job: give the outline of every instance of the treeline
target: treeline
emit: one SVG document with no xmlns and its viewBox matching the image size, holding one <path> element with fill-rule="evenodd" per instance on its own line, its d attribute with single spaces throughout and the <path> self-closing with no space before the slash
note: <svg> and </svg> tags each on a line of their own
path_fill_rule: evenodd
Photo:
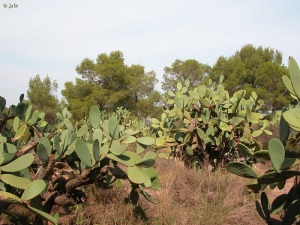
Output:
<svg viewBox="0 0 300 225">
<path fill-rule="evenodd" d="M 79 75 L 75 83 L 70 82 L 66 82 L 62 94 L 64 98 L 61 102 L 56 98 L 57 82 L 52 80 L 49 76 L 42 80 L 38 74 L 30 80 L 27 95 L 30 102 L 33 106 L 45 112 L 46 116 L 49 121 L 54 120 L 56 111 L 63 106 L 67 106 L 73 115 L 75 119 L 81 119 L 87 114 L 90 107 L 94 105 L 98 105 L 100 109 L 109 112 L 116 110 L 119 106 L 125 108 L 135 115 L 141 117 L 154 116 L 159 114 L 161 109 L 161 97 L 163 94 L 154 89 L 158 82 L 155 71 L 146 71 L 143 65 L 126 65 L 124 61 L 123 53 L 119 51 L 114 51 L 109 54 L 103 53 L 99 55 L 95 61 L 88 58 L 84 59 L 75 69 Z M 162 91 L 175 90 L 177 82 L 182 82 L 187 79 L 190 81 L 192 87 L 198 86 L 200 83 L 207 84 L 209 80 L 218 81 L 220 76 L 223 75 L 225 88 L 232 94 L 237 90 L 246 89 L 248 96 L 253 90 L 257 93 L 260 99 L 264 100 L 263 112 L 269 112 L 281 109 L 288 103 L 288 93 L 281 80 L 282 76 L 288 74 L 288 70 L 282 61 L 282 52 L 270 48 L 258 47 L 249 44 L 244 46 L 238 51 L 231 56 L 227 57 L 221 56 L 212 67 L 206 64 L 201 63 L 194 59 L 182 60 L 177 59 L 173 64 L 164 68 L 162 87 Z"/>
</svg>

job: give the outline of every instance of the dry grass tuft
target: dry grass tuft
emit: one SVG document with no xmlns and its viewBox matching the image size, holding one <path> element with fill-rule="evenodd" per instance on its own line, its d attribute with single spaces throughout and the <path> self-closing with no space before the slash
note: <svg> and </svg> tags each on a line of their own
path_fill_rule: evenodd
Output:
<svg viewBox="0 0 300 225">
<path fill-rule="evenodd" d="M 247 180 L 241 178 L 220 170 L 214 173 L 203 171 L 195 171 L 185 168 L 181 162 L 165 161 L 159 161 L 157 168 L 160 176 L 162 187 L 156 194 L 155 198 L 159 201 L 158 205 L 148 205 L 147 212 L 150 218 L 148 224 L 197 224 L 201 225 L 214 224 L 263 224 L 263 221 L 259 219 L 255 209 L 254 202 L 255 195 L 251 197 L 245 187 Z"/>
<path fill-rule="evenodd" d="M 145 224 L 142 220 L 136 216 L 135 212 L 135 208 L 133 205 L 124 203 L 124 199 L 128 196 L 128 191 L 122 190 L 115 188 L 109 190 L 105 190 L 92 186 L 87 189 L 88 194 L 88 201 L 80 208 L 77 209 L 73 215 L 67 215 L 61 220 L 61 224 L 82 225 L 100 225 L 105 224 L 110 225 L 114 225 Z"/>
</svg>

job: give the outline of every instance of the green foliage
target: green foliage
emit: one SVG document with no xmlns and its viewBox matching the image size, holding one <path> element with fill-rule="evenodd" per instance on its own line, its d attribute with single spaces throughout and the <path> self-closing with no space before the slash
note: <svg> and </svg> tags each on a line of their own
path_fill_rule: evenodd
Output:
<svg viewBox="0 0 300 225">
<path fill-rule="evenodd" d="M 50 77 L 48 76 L 47 76 L 42 80 L 39 75 L 34 76 L 36 77 L 30 78 L 28 92 L 27 90 L 27 95 L 31 105 L 33 106 L 33 108 L 37 109 L 45 113 L 45 117 L 48 122 L 53 123 L 55 122 L 56 116 L 56 112 L 59 110 L 60 106 L 59 102 L 55 94 L 57 90 L 58 86 L 56 81 L 51 81 Z"/>
<path fill-rule="evenodd" d="M 84 59 L 76 68 L 76 70 L 81 77 L 76 79 L 76 83 L 74 84 L 70 82 L 65 83 L 65 88 L 62 92 L 75 119 L 83 119 L 91 106 L 96 105 L 103 111 L 111 112 L 115 111 L 118 107 L 123 107 L 131 111 L 137 115 L 144 115 L 148 116 L 150 112 L 155 109 L 155 105 L 159 100 L 157 93 L 158 92 L 152 93 L 154 90 L 154 86 L 157 82 L 156 76 L 154 71 L 146 72 L 143 66 L 139 65 L 133 65 L 129 66 L 125 64 L 122 52 L 118 51 L 114 51 L 109 54 L 99 54 L 95 63 L 90 59 Z"/>
<path fill-rule="evenodd" d="M 231 162 L 226 165 L 227 170 L 232 173 L 242 177 L 255 179 L 256 177 L 257 179 L 258 175 L 251 167 L 244 163 L 238 162 Z"/>
<path fill-rule="evenodd" d="M 2 181 L 6 184 L 8 184 L 13 187 L 25 190 L 31 182 L 29 179 L 21 177 L 16 176 L 12 174 L 1 174 L 0 179 Z"/>
<path fill-rule="evenodd" d="M 164 98 L 165 104 L 160 120 L 152 117 L 152 125 L 153 131 L 157 136 L 157 148 L 168 147 L 171 154 L 184 160 L 192 167 L 202 166 L 209 163 L 215 167 L 218 165 L 224 165 L 230 161 L 243 156 L 249 163 L 254 160 L 255 152 L 261 150 L 262 145 L 254 139 L 263 133 L 272 134 L 267 128 L 269 122 L 263 119 L 264 115 L 257 111 L 263 106 L 263 101 L 259 100 L 256 93 L 252 92 L 249 98 L 245 98 L 246 91 L 242 90 L 237 91 L 231 96 L 224 88 L 221 76 L 219 84 L 214 83 L 210 80 L 207 86 L 201 84 L 195 88 L 192 88 L 188 79 L 183 83 L 178 82 L 175 91 L 169 90 Z M 238 148 L 239 144 L 243 144 L 245 150 Z"/>
<path fill-rule="evenodd" d="M 104 102 L 105 90 L 101 89 L 100 86 L 95 83 L 87 82 L 81 79 L 77 78 L 76 77 L 76 81 L 74 85 L 72 82 L 66 82 L 65 84 L 65 88 L 66 89 L 62 90 L 62 94 L 65 98 L 74 118 L 78 119 L 83 118 L 88 114 L 89 110 L 89 108 L 95 105 L 99 105 L 100 107 L 104 108 Z"/>
<path fill-rule="evenodd" d="M 247 97 L 254 91 L 266 102 L 262 109 L 266 112 L 280 110 L 288 103 L 288 92 L 280 80 L 283 75 L 288 74 L 288 70 L 282 63 L 282 55 L 278 50 L 274 51 L 273 49 L 260 47 L 255 47 L 249 44 L 243 47 L 233 55 L 227 58 L 223 56 L 219 57 L 216 63 L 213 67 L 210 73 L 210 78 L 217 81 L 222 74 L 224 77 L 224 87 L 232 94 L 238 90 L 242 89 L 246 90 L 248 94 Z"/>
<path fill-rule="evenodd" d="M 9 163 L 6 163 L 6 165 L 0 166 L 0 170 L 6 172 L 17 172 L 22 170 L 30 166 L 34 161 L 34 156 L 31 154 L 26 154 L 24 155 L 23 155 L 13 161 Z"/>
<path fill-rule="evenodd" d="M 190 86 L 194 87 L 198 86 L 205 78 L 208 75 L 210 68 L 208 65 L 200 63 L 197 61 L 193 59 L 186 60 L 184 61 L 178 59 L 170 66 L 172 67 L 165 67 L 164 70 L 163 80 L 162 85 L 162 89 L 166 91 L 175 91 L 176 89 L 177 82 L 184 83 L 185 80 L 189 80 L 191 82 Z"/>
<path fill-rule="evenodd" d="M 4 120 L 2 126 L 3 132 L 0 136 L 0 202 L 4 207 L 1 212 L 6 211 L 11 203 L 25 206 L 40 218 L 47 220 L 54 224 L 58 224 L 58 216 L 52 216 L 52 210 L 56 203 L 55 198 L 67 198 L 66 205 L 83 203 L 82 195 L 86 197 L 82 187 L 93 184 L 107 189 L 116 182 L 120 184 L 120 179 L 127 180 L 132 186 L 132 192 L 143 195 L 147 199 L 153 202 L 150 194 L 145 191 L 149 188 L 159 189 L 159 179 L 154 167 L 157 154 L 150 149 L 156 141 L 149 133 L 149 129 L 143 121 L 132 120 L 128 111 L 119 107 L 116 112 L 110 114 L 102 113 L 96 105 L 91 107 L 85 120 L 74 123 L 71 115 L 66 108 L 61 113 L 57 112 L 56 123 L 50 127 L 44 119 L 44 114 L 30 106 L 22 110 L 23 105 L 19 105 L 20 109 L 19 113 L 12 114 L 11 110 L 3 111 Z M 37 222 L 39 218 L 31 218 L 32 222 Z M 45 206 L 50 211 L 46 212 Z M 4 100 L 1 104 L 4 108 Z"/>
<path fill-rule="evenodd" d="M 41 193 L 46 187 L 46 182 L 43 180 L 35 180 L 31 182 L 24 191 L 21 197 L 21 199 L 27 201 L 32 199 Z"/>
<path fill-rule="evenodd" d="M 281 141 L 277 139 L 273 139 L 269 141 L 268 145 L 268 149 L 271 161 L 275 170 L 275 171 L 279 171 L 281 168 L 282 163 L 284 162 L 285 154 L 285 150 L 283 145 Z"/>
<path fill-rule="evenodd" d="M 262 192 L 260 203 L 256 201 L 256 207 L 259 214 L 268 223 L 270 223 L 272 214 L 282 212 L 281 225 L 291 225 L 300 217 L 300 201 L 299 196 L 300 184 L 297 176 L 300 176 L 299 165 L 299 153 L 294 155 L 289 152 L 298 145 L 300 135 L 299 132 L 299 120 L 298 113 L 300 96 L 295 91 L 299 89 L 300 73 L 299 67 L 294 59 L 290 56 L 289 65 L 290 77 L 286 76 L 282 77 L 283 81 L 293 100 L 289 106 L 283 110 L 279 128 L 280 130 L 280 139 L 271 139 L 268 144 L 268 151 L 269 157 L 272 163 L 272 167 L 267 170 L 263 175 L 256 177 L 256 181 L 252 184 L 247 186 L 253 191 L 258 192 L 264 190 L 269 185 L 272 189 L 277 186 L 280 190 L 284 187 L 286 180 L 295 177 L 294 185 L 287 194 L 283 194 L 274 199 L 273 203 L 270 206 L 266 193 Z M 246 164 L 239 164 L 240 169 L 238 168 L 232 169 L 230 163 L 227 166 L 228 171 L 240 176 L 244 176 L 244 171 L 246 167 L 250 170 Z"/>
<path fill-rule="evenodd" d="M 90 108 L 89 115 L 89 119 L 91 124 L 93 128 L 98 128 L 100 124 L 101 117 L 101 113 L 98 107 L 97 106 L 93 106 Z"/>
</svg>

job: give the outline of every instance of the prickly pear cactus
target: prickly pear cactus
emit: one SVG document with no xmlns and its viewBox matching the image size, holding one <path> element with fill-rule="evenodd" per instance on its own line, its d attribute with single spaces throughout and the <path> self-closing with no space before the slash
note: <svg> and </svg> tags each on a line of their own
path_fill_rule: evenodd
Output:
<svg viewBox="0 0 300 225">
<path fill-rule="evenodd" d="M 64 203 L 69 206 L 74 205 L 84 201 L 85 195 L 83 187 L 87 185 L 95 185 L 106 188 L 112 185 L 121 185 L 121 179 L 131 182 L 132 190 L 128 198 L 137 205 L 137 196 L 142 195 L 150 201 L 154 202 L 147 190 L 148 188 L 159 189 L 160 185 L 159 178 L 154 166 L 157 155 L 151 148 L 156 141 L 141 124 L 130 120 L 128 111 L 121 109 L 110 115 L 103 115 L 97 106 L 92 106 L 86 119 L 79 122 L 72 121 L 72 116 L 65 108 L 61 113 L 57 112 L 57 124 L 49 126 L 44 119 L 45 114 L 33 109 L 32 106 L 19 105 L 15 107 L 11 107 L 2 124 L 2 132 L 0 136 L 0 211 L 5 213 L 10 204 L 22 204 L 36 214 L 35 223 L 42 223 L 41 218 L 54 224 L 58 224 L 59 214 L 52 215 L 52 209 L 57 202 Z M 5 100 L 0 98 L 1 112 L 5 107 Z M 46 204 L 48 211 L 44 212 Z M 133 201 L 130 196 L 134 196 Z"/>
<path fill-rule="evenodd" d="M 282 78 L 284 83 L 292 98 L 291 104 L 282 110 L 282 114 L 280 121 L 279 131 L 280 135 L 279 139 L 275 138 L 271 139 L 268 144 L 268 149 L 265 153 L 264 156 L 270 160 L 272 166 L 263 175 L 259 176 L 252 168 L 245 164 L 240 162 L 232 162 L 227 165 L 227 170 L 239 176 L 255 179 L 256 180 L 252 183 L 246 186 L 254 192 L 259 192 L 264 190 L 268 185 L 272 189 L 276 188 L 281 189 L 285 186 L 286 181 L 291 178 L 294 178 L 294 185 L 289 192 L 280 195 L 270 204 L 266 193 L 262 191 L 260 203 L 256 201 L 256 207 L 259 214 L 268 224 L 272 224 L 272 218 L 274 214 L 279 213 L 281 214 L 280 225 L 293 225 L 300 215 L 300 184 L 298 178 L 300 174 L 299 167 L 300 160 L 299 159 L 300 154 L 296 147 L 299 145 L 300 129 L 300 109 L 299 105 L 300 95 L 299 89 L 300 85 L 300 70 L 295 60 L 290 56 L 289 65 L 290 76 L 283 76 Z"/>
<path fill-rule="evenodd" d="M 242 90 L 238 91 L 231 97 L 222 84 L 223 78 L 221 76 L 219 84 L 209 81 L 209 86 L 201 85 L 194 89 L 190 89 L 190 82 L 178 83 L 176 92 L 168 91 L 165 97 L 165 104 L 164 111 L 160 119 L 152 118 L 152 131 L 157 134 L 156 147 L 161 148 L 165 147 L 169 149 L 169 153 L 175 157 L 181 158 L 189 165 L 195 167 L 211 164 L 215 167 L 219 165 L 224 165 L 234 159 L 243 157 L 243 160 L 250 162 L 255 159 L 255 153 L 262 148 L 261 144 L 254 139 L 263 133 L 272 134 L 267 128 L 270 122 L 264 119 L 264 115 L 258 112 L 264 101 L 259 100 L 256 93 L 253 91 L 248 99 L 245 98 L 246 91 Z M 245 149 L 245 145 L 249 151 L 244 151 Z"/>
</svg>

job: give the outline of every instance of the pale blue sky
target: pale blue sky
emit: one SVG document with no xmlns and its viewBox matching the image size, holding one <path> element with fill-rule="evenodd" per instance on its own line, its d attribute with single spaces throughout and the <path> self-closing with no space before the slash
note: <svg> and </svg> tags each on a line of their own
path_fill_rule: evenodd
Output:
<svg viewBox="0 0 300 225">
<path fill-rule="evenodd" d="M 258 46 L 269 47 L 282 51 L 285 65 L 290 54 L 300 63 L 300 1 L 292 0 L 176 0 L 112 0 L 108 1 L 98 0 L 62 0 L 18 0 L 12 1 L 0 0 L 0 95 L 5 97 L 9 104 L 16 104 L 21 93 L 27 94 L 29 79 L 38 74 L 43 78 L 48 75 L 59 83 L 59 91 L 64 88 L 64 82 L 69 81 L 74 82 L 77 75 L 75 68 L 84 58 L 95 59 L 98 54 L 119 50 L 123 52 L 126 65 L 139 64 L 144 65 L 147 71 L 153 70 L 157 73 L 157 78 L 161 80 L 164 66 L 169 66 L 177 59 L 195 59 L 202 63 L 206 63 L 212 66 L 220 55 L 231 56 L 244 45 L 249 43 Z M 3 4 L 16 3 L 18 8 L 5 8 Z"/>
</svg>

